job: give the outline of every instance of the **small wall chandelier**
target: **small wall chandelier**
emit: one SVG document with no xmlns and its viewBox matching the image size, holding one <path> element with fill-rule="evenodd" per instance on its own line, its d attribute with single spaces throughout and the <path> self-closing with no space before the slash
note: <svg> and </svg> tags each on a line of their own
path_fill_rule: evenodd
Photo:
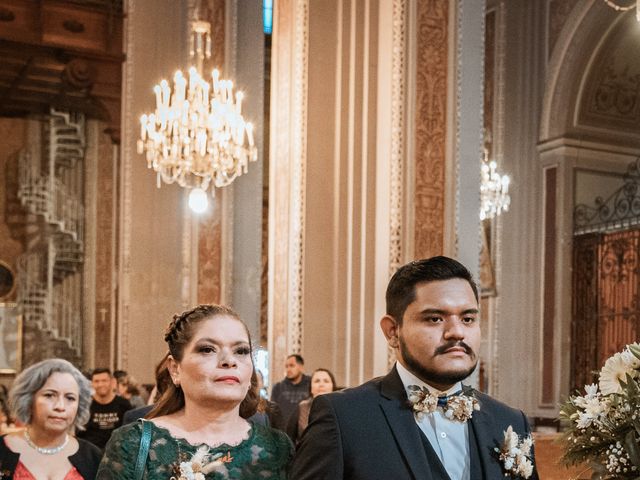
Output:
<svg viewBox="0 0 640 480">
<path fill-rule="evenodd" d="M 636 8 L 636 20 L 640 23 L 640 0 L 631 1 L 631 4 L 624 6 L 618 5 L 615 1 L 611 0 L 603 0 L 607 5 L 617 11 L 626 11 Z"/>
<path fill-rule="evenodd" d="M 154 87 L 156 107 L 154 112 L 142 115 L 140 119 L 140 138 L 137 143 L 138 153 L 145 154 L 148 166 L 157 172 L 157 187 L 163 182 L 170 184 L 175 182 L 183 187 L 191 189 L 190 204 L 197 199 L 206 209 L 206 191 L 210 187 L 213 195 L 214 188 L 229 185 L 239 176 L 247 172 L 248 162 L 257 160 L 257 149 L 254 143 L 252 123 L 245 122 L 241 112 L 243 92 L 234 92 L 233 81 L 220 78 L 220 72 L 215 68 L 211 74 L 211 84 L 202 77 L 203 59 L 211 57 L 210 23 L 194 19 L 191 23 L 190 57 L 196 59 L 197 67 L 190 67 L 187 78 L 178 70 L 173 77 L 173 90 L 165 79 Z"/>
<path fill-rule="evenodd" d="M 496 169 L 497 165 L 494 160 L 489 161 L 489 151 L 485 147 L 481 170 L 481 186 L 480 188 L 481 196 L 480 220 L 495 218 L 503 212 L 507 212 L 510 205 L 510 196 L 508 192 L 509 188 L 510 180 L 509 176 L 499 174 Z"/>
</svg>

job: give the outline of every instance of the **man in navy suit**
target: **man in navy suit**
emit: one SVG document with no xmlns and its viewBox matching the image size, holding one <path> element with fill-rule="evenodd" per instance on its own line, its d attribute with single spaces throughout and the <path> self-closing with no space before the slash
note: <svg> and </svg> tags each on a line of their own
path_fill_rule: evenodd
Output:
<svg viewBox="0 0 640 480">
<path fill-rule="evenodd" d="M 480 334 L 477 288 L 469 271 L 461 263 L 446 257 L 433 258 L 415 261 L 401 267 L 391 279 L 386 292 L 387 311 L 380 324 L 389 345 L 395 350 L 397 362 L 389 374 L 354 388 L 317 397 L 312 404 L 309 424 L 301 439 L 290 473 L 293 480 L 389 479 L 461 480 L 538 479 L 532 451 L 512 465 L 499 455 L 509 426 L 523 440 L 530 435 L 529 423 L 523 413 L 462 384 L 477 366 Z"/>
</svg>

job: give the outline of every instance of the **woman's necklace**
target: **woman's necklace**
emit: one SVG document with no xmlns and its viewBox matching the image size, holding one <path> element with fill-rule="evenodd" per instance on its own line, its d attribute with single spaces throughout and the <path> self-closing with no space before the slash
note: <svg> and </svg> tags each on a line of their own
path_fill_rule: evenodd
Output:
<svg viewBox="0 0 640 480">
<path fill-rule="evenodd" d="M 39 453 L 46 455 L 52 455 L 58 453 L 64 449 L 68 443 L 69 439 L 68 434 L 65 434 L 65 438 L 63 442 L 59 445 L 55 447 L 50 448 L 40 447 L 35 444 L 32 440 L 28 432 L 28 429 L 24 429 L 24 437 L 28 445 Z"/>
</svg>

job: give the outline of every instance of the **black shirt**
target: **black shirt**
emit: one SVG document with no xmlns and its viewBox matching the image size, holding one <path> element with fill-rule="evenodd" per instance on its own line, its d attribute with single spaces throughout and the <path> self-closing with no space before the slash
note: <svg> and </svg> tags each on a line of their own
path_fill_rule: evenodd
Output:
<svg viewBox="0 0 640 480">
<path fill-rule="evenodd" d="M 296 408 L 299 402 L 310 396 L 311 376 L 304 375 L 299 383 L 295 384 L 287 378 L 282 381 L 275 384 L 272 391 L 271 400 L 279 406 L 284 420 L 283 425 L 286 426 L 290 417 Z"/>
<path fill-rule="evenodd" d="M 78 432 L 77 436 L 86 440 L 92 443 L 101 449 L 104 449 L 111 435 L 112 431 L 121 426 L 123 422 L 124 413 L 132 408 L 128 400 L 116 395 L 110 403 L 102 404 L 93 399 L 90 408 L 90 419 L 86 426 L 84 431 Z"/>
</svg>

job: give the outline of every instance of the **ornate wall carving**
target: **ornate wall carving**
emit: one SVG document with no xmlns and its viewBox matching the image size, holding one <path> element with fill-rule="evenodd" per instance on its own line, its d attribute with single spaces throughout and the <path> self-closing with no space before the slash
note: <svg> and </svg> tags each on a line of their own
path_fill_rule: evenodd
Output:
<svg viewBox="0 0 640 480">
<path fill-rule="evenodd" d="M 25 145 L 25 122 L 21 120 L 1 118 L 0 123 L 0 136 L 3 140 L 0 149 L 0 243 L 2 247 L 0 255 L 0 261 L 7 263 L 13 272 L 17 270 L 16 259 L 25 251 L 24 236 L 26 225 L 25 213 L 17 197 L 18 183 L 17 155 L 19 150 Z M 15 301 L 16 293 L 15 288 L 13 293 L 3 301 Z"/>
<path fill-rule="evenodd" d="M 269 314 L 270 328 L 269 349 L 272 354 L 271 365 L 283 365 L 289 352 L 300 351 L 302 336 L 302 262 L 303 256 L 302 247 L 304 200 L 304 190 L 303 186 L 306 154 L 305 137 L 307 70 L 308 0 L 284 0 L 276 4 L 272 56 L 272 82 L 271 125 L 278 125 L 278 129 L 272 129 L 270 152 L 270 205 L 269 258 L 273 260 L 269 265 Z"/>
<path fill-rule="evenodd" d="M 392 126 L 391 149 L 390 200 L 390 222 L 389 226 L 390 236 L 389 274 L 391 277 L 403 262 L 403 226 L 404 170 L 403 166 L 405 159 L 405 116 L 406 86 L 404 81 L 395 81 L 392 86 L 391 118 Z M 406 43 L 407 2 L 403 0 L 394 0 L 393 5 L 393 49 L 394 53 L 392 61 L 393 79 L 404 79 L 406 74 Z"/>
<path fill-rule="evenodd" d="M 200 217 L 198 221 L 198 262 L 197 285 L 197 303 L 221 303 L 222 259 L 222 238 L 221 215 L 222 209 L 220 207 L 222 192 L 218 191 L 212 206 L 208 212 Z M 202 17 L 211 23 L 212 49 L 212 57 L 205 62 L 204 70 L 209 71 L 215 67 L 223 68 L 225 60 L 225 0 L 208 0 L 201 12 Z"/>
<path fill-rule="evenodd" d="M 210 204 L 209 211 L 201 216 L 198 221 L 198 266 L 197 299 L 198 303 L 220 303 L 221 253 L 221 240 L 220 207 L 219 202 L 213 202 L 213 205 Z"/>
<path fill-rule="evenodd" d="M 118 180 L 114 168 L 114 150 L 111 141 L 104 134 L 100 134 L 98 140 L 98 149 L 96 161 L 97 167 L 96 216 L 96 229 L 99 240 L 95 245 L 95 318 L 94 322 L 95 334 L 95 344 L 93 364 L 97 366 L 110 366 L 112 359 L 113 341 L 112 332 L 115 316 L 112 290 L 117 269 L 114 257 L 117 251 L 117 246 L 115 240 L 115 228 L 117 219 L 114 204 L 115 186 Z"/>
<path fill-rule="evenodd" d="M 442 254 L 444 246 L 445 149 L 446 141 L 448 38 L 449 2 L 445 0 L 430 0 L 418 3 L 417 15 L 416 108 L 415 135 L 415 257 L 419 258 Z"/>
</svg>

